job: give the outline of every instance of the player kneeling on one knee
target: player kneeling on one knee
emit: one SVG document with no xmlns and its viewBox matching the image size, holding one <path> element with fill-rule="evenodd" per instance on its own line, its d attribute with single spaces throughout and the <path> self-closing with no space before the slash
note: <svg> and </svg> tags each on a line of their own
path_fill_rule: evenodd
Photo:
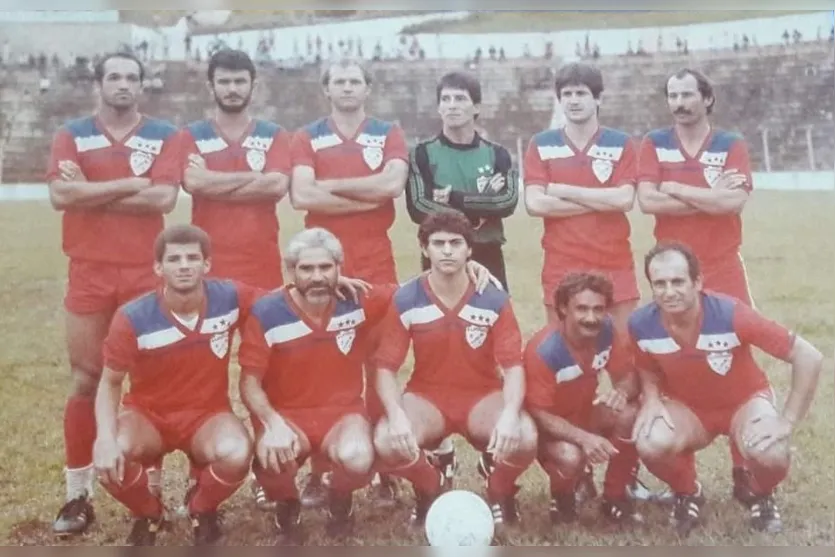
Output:
<svg viewBox="0 0 835 557">
<path fill-rule="evenodd" d="M 558 322 L 542 329 L 528 342 L 524 357 L 526 376 L 526 404 L 539 429 L 539 461 L 549 476 L 552 499 L 550 513 L 554 523 L 573 521 L 577 518 L 575 488 L 587 465 L 608 463 L 604 485 L 604 498 L 601 509 L 605 517 L 613 521 L 640 520 L 641 516 L 634 512 L 631 498 L 627 497 L 627 488 L 636 478 L 638 458 L 635 446 L 630 440 L 636 409 L 633 401 L 639 392 L 636 377 L 632 370 L 625 336 L 616 330 L 607 312 L 612 304 L 613 288 L 609 279 L 597 273 L 571 273 L 563 279 L 555 292 L 554 301 Z M 605 370 L 609 373 L 615 389 L 598 396 L 598 374 Z"/>
<path fill-rule="evenodd" d="M 329 533 L 336 536 L 348 534 L 353 524 L 353 492 L 369 483 L 374 457 L 371 429 L 362 397 L 363 371 L 370 331 L 385 315 L 396 285 L 370 285 L 340 276 L 343 254 L 342 245 L 333 234 L 323 228 L 310 228 L 299 233 L 291 239 L 284 251 L 284 264 L 291 282 L 285 287 L 274 291 L 257 300 L 243 334 L 239 357 L 242 369 L 240 389 L 243 401 L 252 414 L 257 438 L 254 472 L 269 499 L 276 502 L 276 524 L 282 542 L 301 542 L 300 514 L 301 504 L 295 481 L 298 468 L 310 455 L 322 455 L 331 462 L 333 471 L 328 487 Z M 346 288 L 350 295 L 346 297 L 340 294 Z"/>
<path fill-rule="evenodd" d="M 472 224 L 461 212 L 450 211 L 429 215 L 421 225 L 418 234 L 423 253 L 430 260 L 430 270 L 400 287 L 397 291 L 382 330 L 384 335 L 375 359 L 378 370 L 377 389 L 386 413 L 375 430 L 375 445 L 384 468 L 412 482 L 416 493 L 415 523 L 423 522 L 429 507 L 443 489 L 443 474 L 430 463 L 425 452 L 453 433 L 461 434 L 478 449 L 486 452 L 478 468 L 487 479 L 487 495 L 497 525 L 517 520 L 515 504 L 516 480 L 535 458 L 536 430 L 532 420 L 522 409 L 525 389 L 524 371 L 521 365 L 521 335 L 508 295 L 491 283 L 480 293 L 466 271 L 473 234 Z M 395 376 L 404 361 L 411 343 L 414 350 L 414 371 L 402 395 Z"/>
<path fill-rule="evenodd" d="M 634 427 L 634 437 L 640 456 L 649 471 L 670 485 L 676 496 L 671 518 L 679 533 L 687 533 L 697 524 L 704 499 L 696 478 L 695 452 L 709 445 L 718 435 L 727 435 L 740 446 L 754 496 L 748 505 L 753 529 L 776 532 L 783 526 L 772 492 L 787 475 L 790 458 L 790 438 L 798 421 L 804 417 L 815 394 L 823 356 L 805 340 L 735 299 L 703 291 L 699 262 L 687 246 L 673 243 L 656 245 L 645 257 L 645 271 L 653 292 L 653 302 L 637 310 L 629 319 L 629 330 L 642 385 L 643 402 Z M 782 412 L 777 409 L 767 376 L 756 363 L 751 350 L 754 346 L 792 365 L 792 385 Z"/>
<path fill-rule="evenodd" d="M 104 347 L 105 368 L 96 399 L 97 437 L 94 448 L 94 461 L 102 486 L 133 513 L 136 520 L 128 539 L 128 545 L 154 545 L 158 531 L 164 520 L 161 497 L 149 489 L 147 464 L 159 462 L 165 454 L 179 449 L 189 455 L 197 481 L 188 494 L 186 504 L 192 523 L 195 545 L 212 545 L 221 537 L 216 508 L 238 490 L 249 472 L 252 453 L 251 438 L 241 421 L 233 414 L 228 397 L 229 347 L 231 336 L 247 316 L 256 292 L 235 282 L 202 278 L 210 267 L 210 244 L 207 234 L 194 225 L 171 226 L 157 237 L 155 272 L 164 279 L 162 287 L 123 306 L 115 316 Z M 131 388 L 119 405 L 124 376 L 130 376 Z"/>
</svg>

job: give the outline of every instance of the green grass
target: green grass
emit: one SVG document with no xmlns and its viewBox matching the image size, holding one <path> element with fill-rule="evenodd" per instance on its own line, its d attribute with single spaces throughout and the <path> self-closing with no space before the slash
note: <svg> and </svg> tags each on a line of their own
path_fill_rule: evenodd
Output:
<svg viewBox="0 0 835 557">
<path fill-rule="evenodd" d="M 569 30 L 639 28 L 731 21 L 754 18 L 769 17 L 802 13 L 807 10 L 757 10 L 735 11 L 727 10 L 661 11 L 526 11 L 522 12 L 506 11 L 502 12 L 486 11 L 475 12 L 461 20 L 433 20 L 408 26 L 404 29 L 405 33 L 497 33 L 548 32 Z"/>
<path fill-rule="evenodd" d="M 699 472 L 709 499 L 705 512 L 706 524 L 683 542 L 670 533 L 663 510 L 649 505 L 643 507 L 650 523 L 640 530 L 619 531 L 596 522 L 596 505 L 586 506 L 579 526 L 554 528 L 548 521 L 547 482 L 539 467 L 525 473 L 519 501 L 524 524 L 511 537 L 516 545 L 665 545 L 683 543 L 698 545 L 828 545 L 835 544 L 832 440 L 835 436 L 832 368 L 835 285 L 832 279 L 831 219 L 835 211 L 835 195 L 824 193 L 757 192 L 746 210 L 744 253 L 759 309 L 807 337 L 827 354 L 824 376 L 812 412 L 793 438 L 794 460 L 792 474 L 779 493 L 786 529 L 780 536 L 749 533 L 744 510 L 730 501 L 730 467 L 726 441 L 721 441 L 699 455 Z M 4 342 L 0 357 L 0 405 L 3 409 L 3 443 L 0 455 L 0 542 L 12 545 L 54 544 L 49 527 L 63 496 L 62 409 L 69 383 L 63 340 L 62 298 L 65 286 L 66 262 L 60 251 L 60 218 L 46 203 L 0 204 L 0 268 L 4 269 L 0 289 L 0 332 Z M 543 324 L 539 282 L 541 255 L 539 244 L 541 224 L 520 210 L 508 222 L 507 258 L 515 308 L 526 336 Z M 404 496 L 404 506 L 394 512 L 375 510 L 363 495 L 358 496 L 356 545 L 422 545 L 422 536 L 405 531 L 411 495 Z M 246 487 L 224 506 L 229 545 L 270 545 L 270 517 L 256 511 Z M 85 537 L 65 543 L 72 545 L 106 545 L 122 543 L 130 528 L 127 513 L 100 489 L 96 495 L 98 522 Z M 401 206 L 392 234 L 402 279 L 417 271 L 419 265 L 414 229 Z M 184 459 L 179 455 L 166 458 L 166 498 L 175 506 L 182 499 L 185 482 Z M 637 257 L 651 245 L 651 219 L 634 213 L 633 244 Z M 459 443 L 463 460 L 458 485 L 479 491 L 472 450 Z M 786 395 L 790 378 L 788 365 L 761 357 L 781 397 Z M 301 220 L 284 201 L 281 206 L 282 240 L 300 228 Z M 187 527 L 181 519 L 173 532 L 161 535 L 160 544 L 179 545 L 191 543 Z M 314 536 L 312 544 L 329 543 L 318 534 L 325 519 L 320 511 L 306 511 L 304 518 Z M 181 222 L 189 217 L 188 204 L 183 201 L 169 220 Z"/>
</svg>

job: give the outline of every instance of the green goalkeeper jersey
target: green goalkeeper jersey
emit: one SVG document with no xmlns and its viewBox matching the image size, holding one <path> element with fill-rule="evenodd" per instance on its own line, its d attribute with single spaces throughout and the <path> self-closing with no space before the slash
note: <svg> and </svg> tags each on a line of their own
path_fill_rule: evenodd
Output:
<svg viewBox="0 0 835 557">
<path fill-rule="evenodd" d="M 519 192 L 518 175 L 508 151 L 502 146 L 487 140 L 476 134 L 472 143 L 459 144 L 449 141 L 442 133 L 434 138 L 417 144 L 411 152 L 409 180 L 407 186 L 407 205 L 410 216 L 415 223 L 420 224 L 427 215 L 452 208 L 462 211 L 476 227 L 475 241 L 481 243 L 494 243 L 503 244 L 505 240 L 502 219 L 513 214 L 517 205 Z M 434 191 L 451 186 L 448 204 L 434 201 Z M 498 191 L 490 186 L 491 179 L 498 174 L 504 178 L 504 184 Z"/>
</svg>

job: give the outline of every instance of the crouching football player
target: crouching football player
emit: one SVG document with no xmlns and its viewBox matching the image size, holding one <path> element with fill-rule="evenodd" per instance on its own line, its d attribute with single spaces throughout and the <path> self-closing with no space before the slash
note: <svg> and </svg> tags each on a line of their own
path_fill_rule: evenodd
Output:
<svg viewBox="0 0 835 557">
<path fill-rule="evenodd" d="M 526 376 L 526 405 L 539 429 L 539 461 L 549 477 L 552 497 L 550 515 L 554 523 L 572 522 L 577 519 L 575 490 L 587 464 L 597 465 L 608 462 L 601 512 L 605 518 L 615 522 L 641 521 L 642 517 L 634 511 L 632 498 L 627 496 L 627 488 L 635 479 L 639 457 L 630 437 L 637 409 L 634 399 L 638 396 L 638 384 L 628 356 L 628 345 L 614 327 L 608 314 L 613 301 L 613 286 L 609 279 L 597 273 L 572 273 L 562 279 L 552 300 L 558 322 L 548 325 L 533 336 L 526 346 L 524 357 Z M 614 389 L 598 396 L 598 374 L 608 371 Z"/>
<path fill-rule="evenodd" d="M 531 418 L 522 409 L 525 390 L 525 379 L 521 361 L 521 334 L 507 293 L 491 284 L 480 294 L 466 272 L 466 263 L 471 254 L 473 228 L 466 216 L 456 211 L 429 215 L 420 226 L 418 235 L 423 254 L 430 260 L 430 270 L 400 287 L 395 294 L 383 327 L 384 335 L 375 359 L 378 370 L 377 388 L 386 412 L 375 430 L 375 445 L 383 467 L 413 483 L 416 494 L 415 523 L 422 523 L 431 504 L 444 488 L 443 474 L 430 463 L 425 451 L 452 433 L 461 434 L 479 450 L 489 453 L 479 464 L 479 470 L 487 479 L 487 495 L 500 536 L 503 524 L 515 522 L 518 518 L 515 504 L 516 480 L 536 457 L 536 428 Z M 396 377 L 412 342 L 414 346 L 415 367 L 404 393 L 399 388 Z"/>
<path fill-rule="evenodd" d="M 186 499 L 196 545 L 212 545 L 221 538 L 217 512 L 218 506 L 237 491 L 249 472 L 252 450 L 250 437 L 242 422 L 232 412 L 228 396 L 229 339 L 248 314 L 256 292 L 233 282 L 203 278 L 210 268 L 210 241 L 204 230 L 188 225 L 167 227 L 155 242 L 155 273 L 163 278 L 163 287 L 121 306 L 115 317 L 104 345 L 105 367 L 96 398 L 97 437 L 94 448 L 94 462 L 102 486 L 133 513 L 136 521 L 126 543 L 130 545 L 155 545 L 157 533 L 165 520 L 162 499 L 149 490 L 147 468 L 173 450 L 181 450 L 189 456 L 197 479 Z M 130 377 L 131 390 L 121 399 L 124 377 Z"/>
</svg>

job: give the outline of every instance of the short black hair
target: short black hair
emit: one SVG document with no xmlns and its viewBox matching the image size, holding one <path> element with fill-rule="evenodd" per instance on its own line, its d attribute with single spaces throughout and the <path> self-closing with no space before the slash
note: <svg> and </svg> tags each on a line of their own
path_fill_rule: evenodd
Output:
<svg viewBox="0 0 835 557">
<path fill-rule="evenodd" d="M 105 54 L 94 66 L 94 79 L 100 84 L 102 83 L 105 75 L 105 65 L 110 59 L 119 58 L 130 60 L 136 63 L 138 67 L 140 81 L 144 81 L 145 71 L 143 64 L 137 56 L 130 52 L 123 52 L 113 52 Z"/>
<path fill-rule="evenodd" d="M 696 69 L 685 67 L 668 76 L 664 83 L 664 94 L 666 98 L 669 93 L 668 89 L 669 81 L 674 77 L 677 79 L 683 79 L 689 75 L 694 77 L 697 83 L 697 88 L 703 99 L 711 98 L 711 102 L 707 108 L 707 113 L 711 114 L 716 103 L 716 99 L 712 82 L 704 73 Z"/>
<path fill-rule="evenodd" d="M 172 244 L 179 245 L 199 243 L 204 259 L 208 259 L 211 255 L 211 241 L 209 236 L 202 228 L 189 224 L 178 224 L 169 226 L 159 233 L 155 240 L 154 247 L 155 262 L 161 263 L 165 253 L 167 245 Z"/>
<path fill-rule="evenodd" d="M 254 81 L 256 77 L 256 69 L 254 63 L 248 54 L 241 50 L 227 49 L 223 49 L 214 53 L 209 60 L 207 75 L 209 82 L 213 82 L 216 71 L 219 68 L 231 71 L 237 71 L 246 70 L 250 75 L 251 80 Z"/>
<path fill-rule="evenodd" d="M 436 232 L 445 232 L 453 234 L 459 234 L 463 236 L 468 246 L 473 246 L 474 230 L 472 223 L 461 211 L 455 210 L 444 210 L 429 215 L 420 225 L 418 231 L 419 246 L 424 247 L 428 245 L 429 237 Z"/>
<path fill-rule="evenodd" d="M 604 297 L 607 310 L 612 306 L 614 298 L 614 289 L 613 284 L 609 278 L 602 274 L 594 272 L 573 272 L 566 275 L 561 281 L 554 293 L 554 308 L 560 321 L 564 320 L 566 314 L 561 308 L 566 307 L 572 298 L 584 291 L 588 290 Z"/>
<path fill-rule="evenodd" d="M 482 100 L 482 95 L 481 86 L 479 80 L 474 76 L 465 72 L 453 71 L 442 76 L 436 87 L 436 102 L 440 103 L 442 90 L 446 88 L 467 91 L 473 104 L 481 104 Z"/>
<path fill-rule="evenodd" d="M 683 243 L 679 242 L 670 241 L 656 244 L 644 257 L 644 270 L 647 280 L 651 282 L 649 274 L 649 269 L 651 262 L 658 256 L 670 252 L 676 252 L 683 256 L 687 263 L 688 267 L 688 274 L 692 281 L 696 281 L 701 274 L 701 268 L 699 260 L 690 247 Z"/>
<path fill-rule="evenodd" d="M 561 95 L 561 90 L 565 87 L 572 85 L 577 86 L 583 85 L 588 87 L 593 97 L 599 100 L 604 88 L 602 73 L 598 68 L 590 64 L 582 62 L 572 62 L 561 67 L 557 72 L 555 79 L 555 91 L 559 99 Z"/>
</svg>

